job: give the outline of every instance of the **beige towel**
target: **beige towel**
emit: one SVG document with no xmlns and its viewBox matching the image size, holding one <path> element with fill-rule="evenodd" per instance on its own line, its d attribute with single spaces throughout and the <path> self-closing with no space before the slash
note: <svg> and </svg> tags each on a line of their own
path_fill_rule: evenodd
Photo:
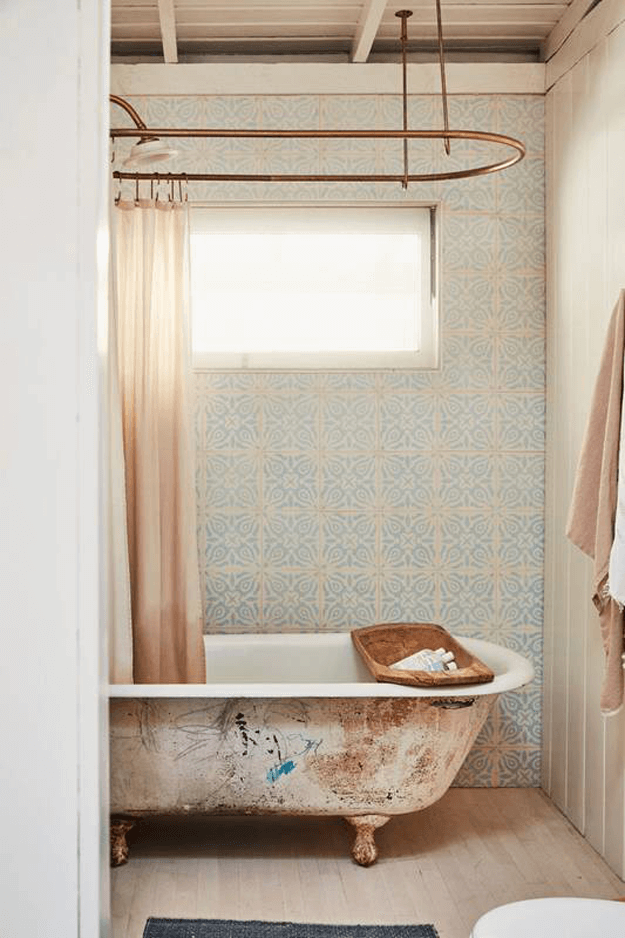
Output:
<svg viewBox="0 0 625 938">
<path fill-rule="evenodd" d="M 571 541 L 594 560 L 593 575 L 593 601 L 598 611 L 605 656 L 604 678 L 601 693 L 601 708 L 603 713 L 613 713 L 619 709 L 623 701 L 623 612 L 607 592 L 609 561 L 614 535 L 614 523 L 617 500 L 617 480 L 623 385 L 623 366 L 625 350 L 625 291 L 622 291 L 611 317 L 579 460 L 566 531 Z"/>
</svg>

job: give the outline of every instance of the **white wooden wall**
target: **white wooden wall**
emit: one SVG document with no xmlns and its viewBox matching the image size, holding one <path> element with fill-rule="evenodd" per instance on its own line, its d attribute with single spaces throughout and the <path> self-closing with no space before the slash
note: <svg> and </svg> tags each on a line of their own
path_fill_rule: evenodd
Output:
<svg viewBox="0 0 625 938">
<path fill-rule="evenodd" d="M 547 338 L 548 374 L 545 641 L 545 684 L 543 788 L 621 877 L 625 877 L 625 711 L 609 719 L 600 716 L 599 701 L 603 659 L 597 616 L 591 603 L 591 562 L 565 539 L 564 532 L 575 470 L 608 320 L 620 289 L 625 288 L 625 26 L 621 23 L 606 35 L 597 35 L 587 42 L 587 51 L 565 71 L 547 93 Z"/>
<path fill-rule="evenodd" d="M 1 0 L 0 5 L 0 83 L 3 88 L 0 175 L 5 184 L 2 199 L 0 302 L 2 333 L 0 344 L 0 623 L 0 738 L 3 743 L 0 770 L 0 933 L 7 938 L 106 938 L 107 885 L 104 765 L 106 757 L 105 674 L 101 673 L 100 596 L 98 454 L 100 433 L 98 379 L 97 310 L 106 315 L 105 281 L 108 161 L 108 0 Z"/>
</svg>

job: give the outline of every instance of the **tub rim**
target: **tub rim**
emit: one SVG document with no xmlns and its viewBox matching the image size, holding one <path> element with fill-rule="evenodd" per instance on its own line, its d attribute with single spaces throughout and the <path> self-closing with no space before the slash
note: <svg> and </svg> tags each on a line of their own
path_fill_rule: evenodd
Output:
<svg viewBox="0 0 625 938">
<path fill-rule="evenodd" d="M 365 698 L 439 698 L 473 697 L 495 695 L 525 686 L 534 678 L 534 669 L 530 661 L 511 649 L 487 640 L 454 635 L 466 648 L 484 661 L 495 673 L 495 679 L 490 683 L 439 687 L 413 687 L 397 684 L 370 682 L 314 682 L 285 683 L 269 682 L 247 683 L 164 684 L 108 684 L 109 698 Z M 211 642 L 229 645 L 253 644 L 302 646 L 317 643 L 322 639 L 327 643 L 341 645 L 352 641 L 349 632 L 324 632 L 320 633 L 254 633 L 250 634 L 230 633 L 204 635 L 205 645 L 210 646 Z"/>
</svg>

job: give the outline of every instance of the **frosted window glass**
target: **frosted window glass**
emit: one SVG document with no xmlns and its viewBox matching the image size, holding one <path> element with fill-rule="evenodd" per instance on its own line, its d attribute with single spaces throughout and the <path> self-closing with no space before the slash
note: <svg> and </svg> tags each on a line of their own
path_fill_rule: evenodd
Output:
<svg viewBox="0 0 625 938">
<path fill-rule="evenodd" d="M 339 363 L 338 355 L 365 353 L 369 356 L 390 353 L 418 353 L 431 343 L 432 326 L 430 210 L 426 208 L 273 207 L 193 209 L 191 241 L 191 295 L 193 315 L 193 352 L 197 363 L 267 367 L 273 365 Z"/>
</svg>

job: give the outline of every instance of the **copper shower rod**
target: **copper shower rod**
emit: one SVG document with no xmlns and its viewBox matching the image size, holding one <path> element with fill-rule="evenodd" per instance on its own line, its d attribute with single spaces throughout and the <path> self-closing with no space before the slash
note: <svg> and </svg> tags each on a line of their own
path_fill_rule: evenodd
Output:
<svg viewBox="0 0 625 938">
<path fill-rule="evenodd" d="M 334 138 L 379 139 L 454 139 L 473 140 L 500 144 L 512 148 L 515 152 L 505 160 L 473 168 L 435 173 L 413 174 L 249 174 L 129 172 L 115 171 L 113 177 L 119 180 L 185 181 L 220 182 L 228 181 L 255 182 L 399 182 L 403 185 L 409 182 L 440 181 L 475 177 L 496 172 L 516 164 L 525 156 L 525 147 L 520 141 L 508 136 L 486 132 L 457 130 L 437 131 L 433 130 L 361 131 L 326 130 L 256 130 L 164 128 L 155 129 L 145 128 L 151 136 L 188 137 L 226 137 L 330 139 Z M 130 128 L 111 131 L 114 136 L 139 136 L 138 131 Z"/>
<path fill-rule="evenodd" d="M 474 177 L 495 172 L 513 165 L 521 160 L 525 154 L 525 147 L 517 140 L 507 136 L 477 131 L 337 131 L 216 131 L 212 130 L 180 131 L 172 130 L 167 136 L 200 136 L 204 137 L 235 136 L 310 138 L 343 138 L 404 139 L 463 139 L 497 143 L 513 148 L 516 152 L 506 160 L 478 167 L 437 173 L 407 174 L 249 174 L 133 172 L 113 171 L 113 178 L 120 180 L 132 180 L 221 182 L 228 181 L 253 182 L 398 182 L 403 184 L 407 182 L 440 181 Z M 163 130 L 149 130 L 156 135 L 163 135 Z"/>
<path fill-rule="evenodd" d="M 526 148 L 519 141 L 513 138 L 489 132 L 457 130 L 325 130 L 317 129 L 313 130 L 243 129 L 219 128 L 153 128 L 144 126 L 141 128 L 111 128 L 110 137 L 144 137 L 149 134 L 161 137 L 174 137 L 261 138 L 365 138 L 388 139 L 411 139 L 415 138 L 440 139 L 447 137 L 461 139 L 475 139 L 510 145 L 524 153 Z"/>
<path fill-rule="evenodd" d="M 123 108 L 135 123 L 134 128 L 110 128 L 110 138 L 139 137 L 143 142 L 155 138 L 175 137 L 183 138 L 314 139 L 356 139 L 403 140 L 404 173 L 400 174 L 253 174 L 128 172 L 114 171 L 113 177 L 119 180 L 186 181 L 304 182 L 400 182 L 405 189 L 409 182 L 440 181 L 475 177 L 497 172 L 518 163 L 525 155 L 525 147 L 519 140 L 502 134 L 481 131 L 449 130 L 446 80 L 440 6 L 440 0 L 436 0 L 444 130 L 409 130 L 407 126 L 407 94 L 406 71 L 407 19 L 413 14 L 408 10 L 397 11 L 396 15 L 401 21 L 403 128 L 396 130 L 302 130 L 207 128 L 148 128 L 130 103 L 116 95 L 110 95 L 111 102 Z M 495 144 L 513 149 L 513 154 L 497 162 L 466 169 L 429 173 L 409 174 L 407 142 L 414 139 L 443 139 L 446 153 L 450 153 L 450 140 L 469 140 Z"/>
</svg>

